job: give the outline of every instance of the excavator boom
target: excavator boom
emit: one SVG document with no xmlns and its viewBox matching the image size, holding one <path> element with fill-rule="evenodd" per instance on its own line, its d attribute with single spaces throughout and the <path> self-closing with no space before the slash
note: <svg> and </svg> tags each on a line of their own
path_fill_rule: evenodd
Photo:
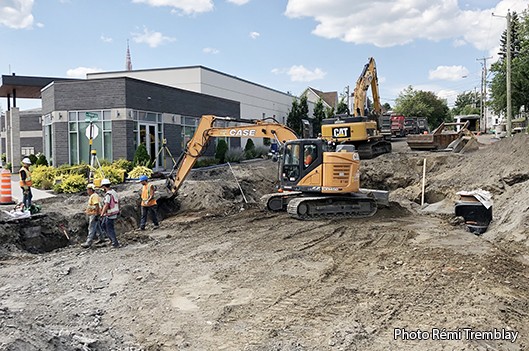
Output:
<svg viewBox="0 0 529 351">
<path fill-rule="evenodd" d="M 294 140 L 298 138 L 295 132 L 286 126 L 275 122 L 239 120 L 226 117 L 221 117 L 210 115 L 203 115 L 197 127 L 193 138 L 188 142 L 185 150 L 175 164 L 168 178 L 170 184 L 169 186 L 174 195 L 176 193 L 196 162 L 206 149 L 208 143 L 212 137 L 265 138 L 275 139 L 279 143 L 284 143 L 290 140 Z M 215 127 L 214 123 L 218 120 L 233 122 L 246 123 L 247 125 L 228 127 Z"/>
</svg>

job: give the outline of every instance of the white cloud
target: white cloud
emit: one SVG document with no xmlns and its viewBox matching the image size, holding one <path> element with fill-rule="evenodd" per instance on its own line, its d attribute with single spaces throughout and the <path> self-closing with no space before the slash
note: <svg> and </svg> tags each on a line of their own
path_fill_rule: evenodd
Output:
<svg viewBox="0 0 529 351">
<path fill-rule="evenodd" d="M 250 32 L 249 36 L 253 39 L 257 39 L 260 35 L 260 33 L 256 32 Z"/>
<path fill-rule="evenodd" d="M 467 45 L 467 42 L 465 40 L 459 39 L 455 39 L 453 42 L 453 46 L 456 47 L 461 47 Z"/>
<path fill-rule="evenodd" d="M 249 2 L 251 0 L 227 0 L 228 2 L 238 5 L 243 5 Z"/>
<path fill-rule="evenodd" d="M 152 48 L 155 48 L 167 42 L 172 42 L 176 40 L 175 38 L 164 36 L 162 33 L 149 30 L 148 28 L 144 28 L 143 33 L 132 33 L 133 40 L 137 43 L 144 43 L 148 45 Z"/>
<path fill-rule="evenodd" d="M 32 10 L 34 2 L 33 0 L 9 0 L 5 1 L 1 1 L 0 6 L 0 26 L 4 26 L 15 29 L 20 29 L 31 28 L 33 24 L 34 18 L 32 14 Z"/>
<path fill-rule="evenodd" d="M 429 70 L 429 80 L 436 80 L 457 81 L 465 78 L 468 76 L 469 72 L 467 68 L 462 66 L 439 66 L 434 70 Z"/>
<path fill-rule="evenodd" d="M 347 0 L 288 0 L 285 15 L 291 18 L 298 18 L 307 17 L 312 18 L 319 24 L 313 29 L 314 34 L 325 38 L 336 39 L 357 44 L 370 44 L 380 47 L 387 47 L 406 44 L 418 39 L 422 39 L 434 41 L 445 40 L 463 40 L 473 45 L 480 50 L 488 50 L 496 43 L 489 38 L 498 38 L 505 27 L 505 22 L 497 18 L 493 19 L 491 13 L 506 14 L 508 9 L 519 12 L 527 8 L 527 0 L 500 0 L 495 8 L 483 10 L 464 10 L 459 7 L 457 0 Z"/>
<path fill-rule="evenodd" d="M 86 78 L 87 73 L 92 73 L 103 72 L 103 70 L 99 68 L 78 67 L 77 68 L 69 69 L 66 73 L 67 77 L 72 78 Z"/>
<path fill-rule="evenodd" d="M 220 51 L 219 50 L 214 48 L 207 47 L 202 50 L 202 51 L 207 54 L 218 54 Z"/>
<path fill-rule="evenodd" d="M 112 41 L 114 40 L 110 37 L 107 37 L 103 35 L 102 34 L 100 38 L 103 42 L 108 43 L 114 42 Z"/>
<path fill-rule="evenodd" d="M 291 81 L 300 82 L 309 82 L 322 79 L 325 77 L 326 73 L 321 70 L 322 69 L 317 68 L 312 71 L 306 68 L 302 65 L 295 65 L 291 67 L 286 72 L 290 77 Z"/>
<path fill-rule="evenodd" d="M 133 3 L 144 3 L 154 7 L 171 7 L 175 10 L 183 12 L 185 14 L 190 14 L 208 12 L 213 10 L 213 0 L 132 0 Z"/>
</svg>

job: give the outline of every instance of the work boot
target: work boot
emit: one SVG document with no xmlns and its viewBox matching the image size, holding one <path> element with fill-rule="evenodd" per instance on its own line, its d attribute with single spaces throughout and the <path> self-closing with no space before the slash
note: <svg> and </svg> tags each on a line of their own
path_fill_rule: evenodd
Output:
<svg viewBox="0 0 529 351">
<path fill-rule="evenodd" d="M 89 248 L 91 246 L 92 242 L 91 240 L 87 240 L 86 242 L 81 245 L 81 247 L 85 248 Z"/>
<path fill-rule="evenodd" d="M 96 245 L 105 244 L 106 242 L 105 238 L 99 238 L 95 243 Z"/>
</svg>

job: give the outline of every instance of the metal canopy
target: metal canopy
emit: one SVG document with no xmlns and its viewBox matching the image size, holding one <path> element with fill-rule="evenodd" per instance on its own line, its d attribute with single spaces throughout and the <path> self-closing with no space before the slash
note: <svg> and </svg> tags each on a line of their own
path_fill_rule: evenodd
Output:
<svg viewBox="0 0 529 351">
<path fill-rule="evenodd" d="M 0 93 L 0 97 L 12 97 L 16 96 L 16 98 L 41 98 L 41 89 L 54 81 L 65 80 L 72 80 L 70 79 L 61 78 L 41 77 L 22 76 L 10 75 L 1 75 Z"/>
</svg>

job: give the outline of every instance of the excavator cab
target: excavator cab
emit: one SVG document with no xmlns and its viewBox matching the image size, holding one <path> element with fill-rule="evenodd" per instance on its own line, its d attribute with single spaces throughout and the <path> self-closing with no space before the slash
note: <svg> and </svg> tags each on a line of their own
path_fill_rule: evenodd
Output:
<svg viewBox="0 0 529 351">
<path fill-rule="evenodd" d="M 307 183 L 313 186 L 321 186 L 321 172 L 313 172 L 323 164 L 323 152 L 327 151 L 327 144 L 324 140 L 318 139 L 302 139 L 288 142 L 284 146 L 280 178 L 281 188 L 290 190 L 299 188 L 298 183 Z M 311 179 L 307 181 L 307 176 Z M 306 190 L 310 191 L 310 186 Z"/>
</svg>

